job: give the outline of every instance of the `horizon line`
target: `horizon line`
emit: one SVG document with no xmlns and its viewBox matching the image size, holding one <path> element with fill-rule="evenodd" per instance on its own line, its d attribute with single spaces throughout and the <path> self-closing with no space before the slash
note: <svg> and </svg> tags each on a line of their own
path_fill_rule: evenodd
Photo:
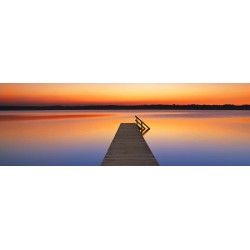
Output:
<svg viewBox="0 0 250 250">
<path fill-rule="evenodd" d="M 90 107 L 115 106 L 131 107 L 142 106 L 250 106 L 250 103 L 240 104 L 240 105 L 228 103 L 220 104 L 198 104 L 194 103 L 190 104 L 174 104 L 176 103 L 170 104 L 162 104 L 158 103 L 160 104 L 89 104 L 71 105 L 58 104 L 50 105 L 12 105 L 4 105 L 6 104 L 0 105 L 0 107 L 87 107 L 92 106 Z"/>
</svg>

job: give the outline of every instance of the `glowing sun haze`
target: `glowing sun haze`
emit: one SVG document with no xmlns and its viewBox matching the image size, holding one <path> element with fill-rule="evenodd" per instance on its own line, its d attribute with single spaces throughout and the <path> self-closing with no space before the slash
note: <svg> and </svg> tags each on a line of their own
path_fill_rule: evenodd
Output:
<svg viewBox="0 0 250 250">
<path fill-rule="evenodd" d="M 250 84 L 236 84 L 231 83 L 217 84 L 213 83 L 197 84 L 140 84 L 118 84 L 101 84 L 49 83 L 36 83 L 30 84 L 17 83 L 13 84 L 0 84 L 0 105 L 106 105 L 110 104 L 115 105 L 160 104 L 233 104 L 238 105 L 250 103 Z"/>
</svg>

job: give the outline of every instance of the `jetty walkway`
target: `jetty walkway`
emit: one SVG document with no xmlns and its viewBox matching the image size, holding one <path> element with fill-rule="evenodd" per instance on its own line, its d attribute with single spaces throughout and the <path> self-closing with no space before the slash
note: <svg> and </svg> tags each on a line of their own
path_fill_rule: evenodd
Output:
<svg viewBox="0 0 250 250">
<path fill-rule="evenodd" d="M 144 123 L 136 116 L 136 123 L 121 123 L 109 148 L 105 156 L 101 165 L 106 166 L 121 166 L 125 165 L 126 166 L 145 166 L 149 165 L 151 166 L 155 166 L 159 165 L 153 154 L 150 149 L 145 140 L 143 136 L 144 133 L 149 130 L 149 127 Z"/>
</svg>

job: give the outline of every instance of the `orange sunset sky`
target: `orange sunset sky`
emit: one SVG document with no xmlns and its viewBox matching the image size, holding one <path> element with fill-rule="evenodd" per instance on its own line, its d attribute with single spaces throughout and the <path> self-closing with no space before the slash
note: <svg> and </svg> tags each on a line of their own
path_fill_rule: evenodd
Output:
<svg viewBox="0 0 250 250">
<path fill-rule="evenodd" d="M 237 105 L 246 104 L 250 104 L 250 84 L 246 83 L 229 83 L 231 84 L 223 83 L 217 84 L 213 83 L 193 84 L 181 84 L 177 83 L 167 84 L 160 83 L 156 84 L 129 83 L 127 84 L 121 83 L 111 84 L 105 83 L 101 84 L 73 83 L 26 83 L 11 84 L 0 84 L 0 105 L 99 105 L 114 104 L 128 105 L 151 104 L 233 104 Z"/>
</svg>

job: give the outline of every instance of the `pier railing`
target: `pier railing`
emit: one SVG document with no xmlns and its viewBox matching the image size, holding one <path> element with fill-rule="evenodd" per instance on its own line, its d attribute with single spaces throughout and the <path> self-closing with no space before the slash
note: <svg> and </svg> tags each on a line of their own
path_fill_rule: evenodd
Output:
<svg viewBox="0 0 250 250">
<path fill-rule="evenodd" d="M 137 116 L 135 116 L 135 119 L 136 123 L 140 130 L 142 134 L 143 135 L 150 130 L 150 127 L 146 124 Z"/>
</svg>

